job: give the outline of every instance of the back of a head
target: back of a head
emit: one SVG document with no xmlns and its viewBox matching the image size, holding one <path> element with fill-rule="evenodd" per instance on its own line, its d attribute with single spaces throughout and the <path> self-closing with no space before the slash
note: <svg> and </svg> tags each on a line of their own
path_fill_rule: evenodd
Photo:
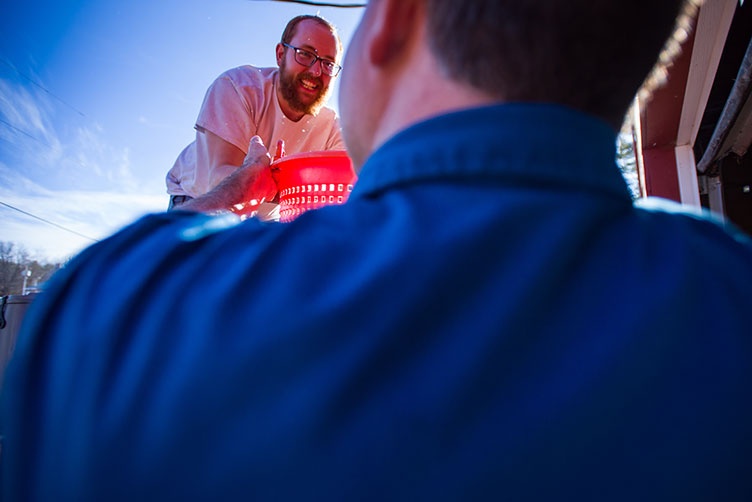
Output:
<svg viewBox="0 0 752 502">
<path fill-rule="evenodd" d="M 613 0 L 471 0 L 460 2 L 453 0 L 427 0 L 430 44 L 449 76 L 506 101 L 552 102 L 567 105 L 604 118 L 614 125 L 618 125 L 636 92 L 653 67 L 665 43 L 675 29 L 677 17 L 695 3 L 682 0 L 636 0 L 629 2 Z"/>
</svg>

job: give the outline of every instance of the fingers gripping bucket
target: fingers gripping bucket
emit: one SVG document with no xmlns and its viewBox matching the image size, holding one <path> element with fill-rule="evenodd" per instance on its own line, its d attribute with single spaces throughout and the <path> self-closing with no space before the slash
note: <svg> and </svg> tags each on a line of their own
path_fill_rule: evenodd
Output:
<svg viewBox="0 0 752 502">
<path fill-rule="evenodd" d="M 350 159 L 345 151 L 333 151 L 310 152 L 285 156 L 274 162 L 272 166 L 279 191 L 280 221 L 290 222 L 306 211 L 329 205 L 342 204 L 347 200 L 357 178 Z"/>
</svg>

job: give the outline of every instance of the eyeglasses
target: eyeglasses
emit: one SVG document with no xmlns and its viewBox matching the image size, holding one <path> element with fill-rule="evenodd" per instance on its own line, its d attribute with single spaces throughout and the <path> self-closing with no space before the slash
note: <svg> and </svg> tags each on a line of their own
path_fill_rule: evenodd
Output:
<svg viewBox="0 0 752 502">
<path fill-rule="evenodd" d="M 321 63 L 322 72 L 335 78 L 343 67 L 328 59 L 322 58 L 307 50 L 292 46 L 289 44 L 282 42 L 283 46 L 294 50 L 294 57 L 296 62 L 301 65 L 307 67 L 311 67 L 318 61 L 322 62 Z"/>
</svg>

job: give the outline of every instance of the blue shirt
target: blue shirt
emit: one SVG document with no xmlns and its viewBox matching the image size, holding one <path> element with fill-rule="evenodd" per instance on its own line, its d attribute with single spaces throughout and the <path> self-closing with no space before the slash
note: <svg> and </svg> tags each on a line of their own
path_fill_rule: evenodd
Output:
<svg viewBox="0 0 752 502">
<path fill-rule="evenodd" d="M 519 104 L 467 110 L 427 120 L 396 135 L 370 157 L 347 204 L 308 212 L 287 226 L 176 212 L 148 216 L 84 252 L 55 277 L 54 284 L 31 305 L 6 384 L 3 453 L 5 493 L 10 499 L 101 500 L 129 499 L 371 500 L 748 500 L 752 494 L 752 328 L 752 243 L 700 216 L 634 206 L 615 162 L 615 132 L 596 119 L 556 106 Z"/>
</svg>

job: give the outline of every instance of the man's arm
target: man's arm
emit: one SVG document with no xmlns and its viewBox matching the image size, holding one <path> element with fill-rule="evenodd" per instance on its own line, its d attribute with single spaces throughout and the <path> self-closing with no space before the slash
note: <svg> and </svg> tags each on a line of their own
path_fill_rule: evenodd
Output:
<svg viewBox="0 0 752 502">
<path fill-rule="evenodd" d="M 240 150 L 217 136 L 207 131 L 213 141 L 221 142 L 231 148 L 209 149 L 213 152 L 211 161 L 220 163 L 215 165 L 221 169 L 226 169 L 227 173 L 219 184 L 205 194 L 180 205 L 176 210 L 184 210 L 200 212 L 226 211 L 235 205 L 251 203 L 256 205 L 273 199 L 277 192 L 277 186 L 270 168 L 270 156 L 260 137 L 254 136 L 250 141 L 248 153 L 244 156 Z M 225 163 L 237 159 L 237 165 Z M 236 152 L 240 152 L 240 157 L 236 158 Z"/>
<path fill-rule="evenodd" d="M 203 146 L 204 150 L 205 148 L 207 165 L 209 176 L 209 186 L 212 188 L 216 187 L 221 181 L 238 169 L 244 161 L 246 155 L 241 149 L 225 140 L 219 136 L 203 128 L 196 133 L 204 135 Z"/>
</svg>

